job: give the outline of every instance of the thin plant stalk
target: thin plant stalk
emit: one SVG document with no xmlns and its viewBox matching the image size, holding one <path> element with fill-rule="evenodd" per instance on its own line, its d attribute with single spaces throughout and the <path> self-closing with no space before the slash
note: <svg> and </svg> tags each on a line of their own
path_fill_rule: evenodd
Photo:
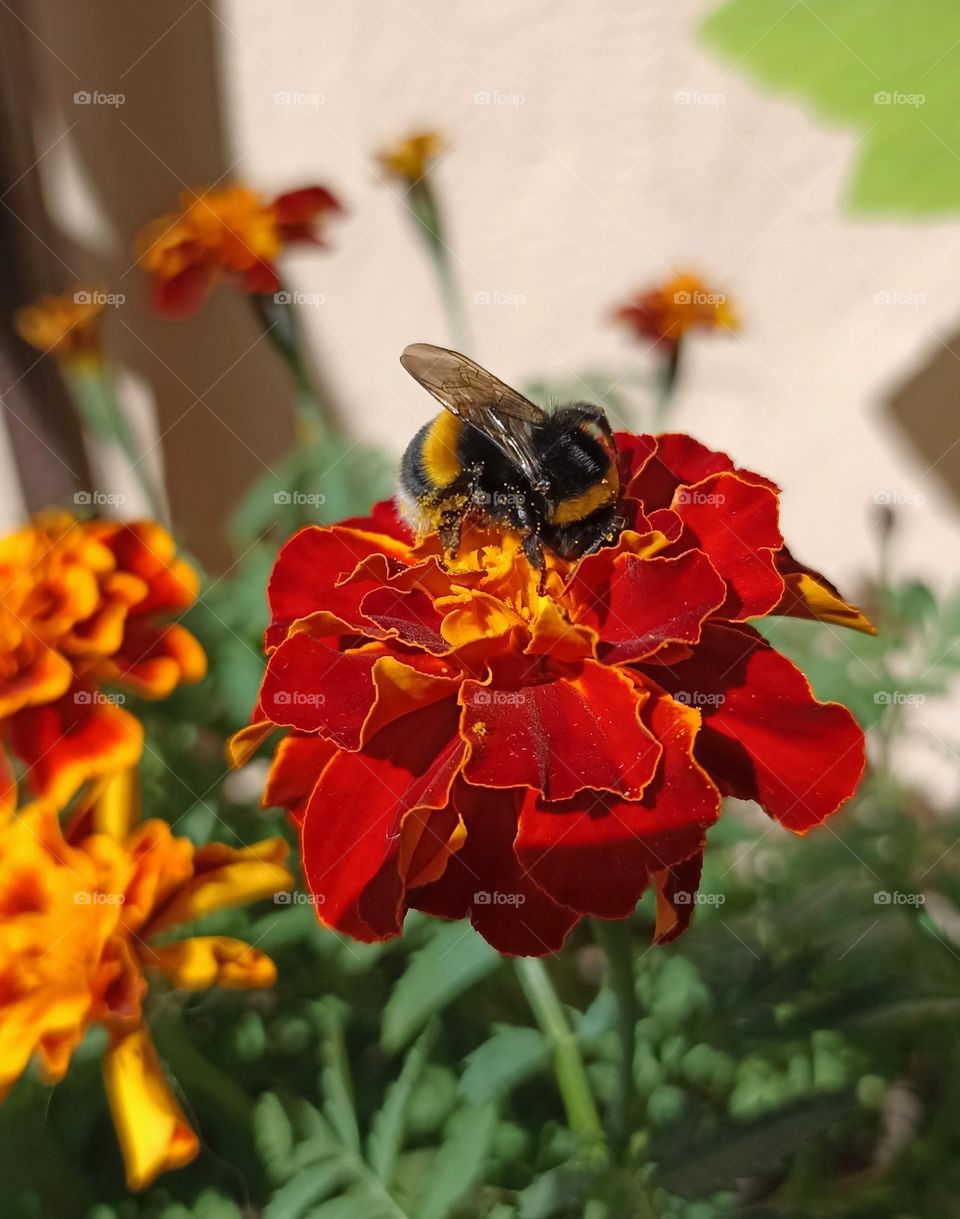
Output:
<svg viewBox="0 0 960 1219">
<path fill-rule="evenodd" d="M 460 342 L 467 332 L 468 324 L 444 236 L 439 203 L 426 177 L 422 177 L 409 185 L 406 195 L 406 201 L 422 235 L 436 273 L 452 341 Z"/>
<path fill-rule="evenodd" d="M 122 407 L 117 396 L 109 367 L 100 361 L 93 363 L 87 362 L 63 363 L 62 370 L 69 391 L 85 431 L 118 447 L 125 457 L 154 519 L 164 519 L 165 513 L 159 492 L 144 466 Z"/>
<path fill-rule="evenodd" d="M 588 1149 L 599 1152 L 606 1146 L 603 1130 L 577 1043 L 546 968 L 538 958 L 517 958 L 516 968 L 520 985 L 541 1030 L 552 1046 L 554 1057 L 554 1069 L 570 1128 L 581 1138 Z"/>
<path fill-rule="evenodd" d="M 604 921 L 596 920 L 593 924 L 595 936 L 607 959 L 610 985 L 616 999 L 620 1055 L 619 1074 L 619 1095 L 611 1113 L 611 1142 L 621 1151 L 626 1148 L 632 1134 L 636 1101 L 634 1066 L 636 1046 L 636 1025 L 640 1014 L 636 998 L 634 968 L 634 957 L 629 920 Z"/>
</svg>

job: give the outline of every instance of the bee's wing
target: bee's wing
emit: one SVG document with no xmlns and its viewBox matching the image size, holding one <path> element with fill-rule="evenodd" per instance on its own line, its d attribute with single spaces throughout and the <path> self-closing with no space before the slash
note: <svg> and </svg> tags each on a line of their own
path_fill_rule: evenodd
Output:
<svg viewBox="0 0 960 1219">
<path fill-rule="evenodd" d="M 548 481 L 531 442 L 530 428 L 543 425 L 546 414 L 526 398 L 464 355 L 432 344 L 417 343 L 406 346 L 400 358 L 401 365 L 445 408 L 480 431 L 519 467 L 534 487 L 544 489 Z"/>
</svg>

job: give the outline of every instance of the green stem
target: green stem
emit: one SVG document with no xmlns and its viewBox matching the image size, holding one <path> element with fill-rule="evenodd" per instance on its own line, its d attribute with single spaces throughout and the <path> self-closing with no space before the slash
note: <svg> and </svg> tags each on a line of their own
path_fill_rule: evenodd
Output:
<svg viewBox="0 0 960 1219">
<path fill-rule="evenodd" d="M 635 987 L 633 943 L 631 937 L 629 920 L 603 921 L 594 919 L 593 926 L 594 933 L 607 958 L 610 985 L 617 1002 L 617 1019 L 620 1048 L 620 1091 L 617 1103 L 611 1114 L 611 1142 L 622 1151 L 628 1144 L 634 1127 L 636 1098 L 634 1067 L 636 1043 L 636 1026 L 639 1016 Z"/>
<path fill-rule="evenodd" d="M 298 438 L 304 444 L 320 441 L 329 433 L 337 431 L 339 416 L 331 390 L 316 369 L 308 369 L 296 316 L 293 292 L 284 289 L 274 294 L 251 294 L 250 301 L 267 337 L 287 367 L 295 387 L 295 414 Z"/>
<path fill-rule="evenodd" d="M 658 433 L 664 430 L 674 398 L 679 373 L 682 345 L 682 341 L 678 340 L 669 350 L 661 375 L 659 391 L 654 413 L 654 432 Z"/>
<path fill-rule="evenodd" d="M 468 324 L 443 234 L 443 227 L 439 203 L 426 177 L 418 180 L 409 187 L 406 196 L 408 206 L 421 232 L 435 269 L 452 341 L 460 344 L 468 331 Z"/>
<path fill-rule="evenodd" d="M 158 492 L 143 465 L 142 455 L 138 453 L 127 419 L 117 396 L 109 367 L 105 363 L 98 362 L 63 362 L 62 367 L 63 375 L 85 431 L 118 447 L 126 459 L 154 519 L 162 519 L 165 514 Z"/>
<path fill-rule="evenodd" d="M 554 1069 L 570 1127 L 592 1151 L 598 1151 L 604 1148 L 604 1134 L 590 1088 L 582 1058 L 559 999 L 543 963 L 537 958 L 516 958 L 516 970 L 521 987 L 541 1030 L 551 1043 L 554 1051 Z"/>
</svg>

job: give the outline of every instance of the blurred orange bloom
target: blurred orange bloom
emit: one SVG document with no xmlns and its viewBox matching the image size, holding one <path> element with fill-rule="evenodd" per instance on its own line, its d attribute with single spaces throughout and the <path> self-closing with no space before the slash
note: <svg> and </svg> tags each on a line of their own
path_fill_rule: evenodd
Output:
<svg viewBox="0 0 960 1219">
<path fill-rule="evenodd" d="M 226 936 L 197 936 L 150 946 L 151 937 L 217 910 L 256 900 L 291 886 L 292 878 L 283 865 L 288 846 L 279 838 L 237 849 L 216 842 L 197 848 L 157 819 L 138 824 L 136 779 L 129 770 L 106 781 L 63 834 L 54 807 L 42 801 L 13 814 L 14 793 L 7 779 L 0 851 L 0 1099 L 36 1055 L 45 1081 L 54 1084 L 65 1076 L 73 1052 L 93 1024 L 103 1024 L 111 1037 L 104 1061 L 106 1087 L 131 1189 L 143 1189 L 161 1172 L 187 1163 L 198 1153 L 199 1143 L 171 1092 L 144 1021 L 143 1002 L 148 986 L 144 970 L 156 970 L 179 989 L 269 987 L 276 978 L 271 959 L 244 942 Z"/>
<path fill-rule="evenodd" d="M 17 310 L 14 315 L 14 329 L 23 340 L 39 350 L 53 355 L 62 360 L 96 362 L 100 357 L 100 315 L 103 311 L 106 293 L 100 288 L 79 286 L 71 295 L 45 296 L 34 304 Z"/>
<path fill-rule="evenodd" d="M 676 349 L 689 331 L 695 328 L 737 330 L 739 321 L 726 296 L 708 288 L 697 275 L 682 272 L 658 288 L 638 293 L 614 313 L 614 317 L 628 325 L 638 337 L 669 349 Z"/>
<path fill-rule="evenodd" d="M 163 316 L 182 318 L 193 314 L 202 305 L 220 278 L 233 278 L 246 293 L 277 293 L 280 283 L 274 262 L 286 245 L 297 242 L 322 243 L 322 226 L 328 215 L 343 210 L 337 198 L 324 187 L 312 186 L 283 194 L 268 203 L 250 188 L 233 185 L 196 193 L 188 190 L 181 197 L 182 211 L 163 215 L 149 223 L 137 237 L 137 252 L 141 264 L 153 277 L 153 304 Z"/>
<path fill-rule="evenodd" d="M 184 627 L 164 620 L 187 609 L 197 597 L 198 581 L 195 572 L 175 554 L 173 539 L 154 522 L 79 521 L 68 512 L 53 511 L 38 515 L 30 525 L 0 540 L 0 736 L 28 768 L 26 778 L 34 792 L 62 808 L 85 781 L 127 768 L 138 761 L 142 748 L 141 723 L 122 707 L 124 693 L 106 694 L 100 684 L 106 683 L 147 698 L 164 698 L 181 682 L 196 682 L 204 676 L 207 662 L 199 644 Z"/>
<path fill-rule="evenodd" d="M 380 151 L 377 159 L 384 172 L 411 185 L 423 178 L 431 164 L 444 149 L 444 143 L 440 134 L 434 131 L 415 133 L 415 134 Z"/>
</svg>

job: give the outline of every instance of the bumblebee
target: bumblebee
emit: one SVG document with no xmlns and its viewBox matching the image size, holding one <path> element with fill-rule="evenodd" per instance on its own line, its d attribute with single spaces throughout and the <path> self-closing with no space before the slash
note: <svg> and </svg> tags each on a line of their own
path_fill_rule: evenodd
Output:
<svg viewBox="0 0 960 1219">
<path fill-rule="evenodd" d="M 545 412 L 463 354 L 419 342 L 404 348 L 401 364 L 446 410 L 421 428 L 410 443 L 402 458 L 398 499 L 403 515 L 417 532 L 436 530 L 446 552 L 455 557 L 459 549 L 462 526 L 469 519 L 493 524 L 516 533 L 533 568 L 545 570 L 544 547 L 563 559 L 573 560 L 614 541 L 625 525 L 618 509 L 617 453 L 609 422 L 602 406 L 585 403 L 570 404 Z"/>
</svg>

